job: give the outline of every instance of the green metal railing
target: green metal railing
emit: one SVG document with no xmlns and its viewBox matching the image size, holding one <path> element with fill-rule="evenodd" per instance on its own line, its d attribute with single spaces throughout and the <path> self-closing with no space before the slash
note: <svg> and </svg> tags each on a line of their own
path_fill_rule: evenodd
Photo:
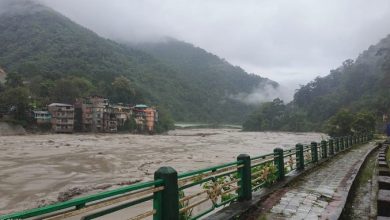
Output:
<svg viewBox="0 0 390 220">
<path fill-rule="evenodd" d="M 244 154 L 239 155 L 236 161 L 220 165 L 179 174 L 172 167 L 161 167 L 154 173 L 154 181 L 140 183 L 75 199 L 38 208 L 1 216 L 0 220 L 7 219 L 23 219 L 35 217 L 41 219 L 60 219 L 75 216 L 85 220 L 98 218 L 130 207 L 132 217 L 127 219 L 137 219 L 152 218 L 158 220 L 198 219 L 212 212 L 216 209 L 227 205 L 233 202 L 247 201 L 252 199 L 252 193 L 282 180 L 291 173 L 302 171 L 309 165 L 313 166 L 319 162 L 335 155 L 357 144 L 365 143 L 373 138 L 373 134 L 360 134 L 353 136 L 334 138 L 319 143 L 313 142 L 309 145 L 298 144 L 292 149 L 284 150 L 280 148 L 275 148 L 273 153 L 254 157 Z"/>
</svg>

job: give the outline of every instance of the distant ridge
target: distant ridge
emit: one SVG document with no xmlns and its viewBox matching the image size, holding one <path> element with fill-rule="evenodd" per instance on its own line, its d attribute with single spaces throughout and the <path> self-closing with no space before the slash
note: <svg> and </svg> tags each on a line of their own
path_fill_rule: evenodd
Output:
<svg viewBox="0 0 390 220">
<path fill-rule="evenodd" d="M 15 73 L 19 74 L 32 85 L 38 85 L 29 89 L 37 99 L 46 97 L 39 102 L 60 101 L 51 99 L 50 94 L 46 94 L 47 86 L 54 84 L 59 80 L 71 77 L 77 77 L 86 84 L 90 83 L 93 92 L 102 95 L 119 102 L 142 102 L 153 105 L 157 105 L 168 110 L 176 121 L 193 121 L 219 123 L 240 123 L 253 108 L 236 100 L 231 100 L 231 96 L 240 93 L 249 93 L 256 87 L 270 84 L 277 86 L 275 82 L 252 74 L 248 74 L 240 68 L 233 66 L 214 55 L 192 45 L 177 41 L 173 41 L 166 45 L 160 46 L 160 50 L 156 52 L 152 48 L 140 47 L 136 48 L 122 45 L 113 41 L 105 39 L 51 9 L 34 2 L 26 0 L 18 1 L 6 1 L 1 1 L 0 22 L 0 66 L 8 73 Z M 129 81 L 129 90 L 136 97 L 131 97 L 127 94 L 120 94 L 113 87 L 113 82 L 119 77 L 126 77 Z M 162 59 L 163 53 L 167 59 Z M 122 97 L 128 97 L 124 101 Z M 40 87 L 45 87 L 43 91 Z"/>
</svg>

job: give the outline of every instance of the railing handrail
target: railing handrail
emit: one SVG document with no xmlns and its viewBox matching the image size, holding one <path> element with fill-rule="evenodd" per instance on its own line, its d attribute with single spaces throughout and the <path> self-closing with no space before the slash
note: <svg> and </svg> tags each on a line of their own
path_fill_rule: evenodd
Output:
<svg viewBox="0 0 390 220">
<path fill-rule="evenodd" d="M 224 168 L 235 165 L 238 165 L 242 163 L 240 161 L 236 161 L 234 162 L 226 163 L 219 165 L 205 168 L 197 170 L 185 172 L 181 174 L 178 174 L 178 177 L 179 179 L 202 173 L 211 171 L 219 169 Z"/>
<path fill-rule="evenodd" d="M 123 187 L 112 190 L 102 192 L 95 194 L 73 199 L 63 202 L 61 202 L 33 209 L 23 211 L 6 215 L 0 216 L 0 219 L 12 219 L 27 218 L 54 212 L 73 207 L 80 205 L 84 205 L 89 202 L 92 202 L 108 198 L 137 190 L 143 189 L 149 187 L 156 186 L 160 186 L 163 184 L 163 180 L 154 180 L 156 181 L 151 181 L 133 184 L 133 185 Z"/>
</svg>

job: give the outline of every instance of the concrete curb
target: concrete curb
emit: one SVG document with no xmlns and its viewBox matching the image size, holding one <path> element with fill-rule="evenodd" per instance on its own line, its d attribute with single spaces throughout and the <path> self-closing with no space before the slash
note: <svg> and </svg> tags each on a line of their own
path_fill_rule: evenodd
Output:
<svg viewBox="0 0 390 220">
<path fill-rule="evenodd" d="M 340 185 L 337 189 L 335 195 L 333 195 L 332 200 L 326 208 L 324 213 L 321 217 L 321 219 L 336 220 L 340 217 L 348 199 L 351 195 L 350 191 L 353 186 L 356 186 L 357 182 L 355 181 L 357 176 L 361 173 L 362 168 L 366 162 L 367 157 L 369 156 L 377 150 L 378 150 L 378 146 L 376 146 L 366 153 L 360 160 L 356 162 L 352 169 L 347 172 L 351 175 L 347 175 L 342 181 Z M 368 143 L 371 144 L 376 144 L 374 143 Z"/>
</svg>

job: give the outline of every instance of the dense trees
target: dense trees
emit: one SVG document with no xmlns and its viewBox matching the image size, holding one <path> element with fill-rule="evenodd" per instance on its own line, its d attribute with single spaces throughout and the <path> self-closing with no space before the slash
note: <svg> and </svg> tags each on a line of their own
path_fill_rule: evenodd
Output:
<svg viewBox="0 0 390 220">
<path fill-rule="evenodd" d="M 268 102 L 261 105 L 259 109 L 250 115 L 243 125 L 243 130 L 248 131 L 265 131 L 270 130 L 277 131 L 275 130 L 290 131 L 304 131 L 308 130 L 308 126 L 307 115 L 303 112 L 297 109 L 294 109 L 292 105 L 285 105 L 282 100 L 276 99 L 271 102 Z"/>
<path fill-rule="evenodd" d="M 9 9 L 4 13 L 0 15 L 0 66 L 13 77 L 22 77 L 14 79 L 17 84 L 20 79 L 29 87 L 32 98 L 37 100 L 38 104 L 44 105 L 51 101 L 71 102 L 75 97 L 86 95 L 91 93 L 106 96 L 115 102 L 133 103 L 142 102 L 149 105 L 158 105 L 168 110 L 176 121 L 242 122 L 243 118 L 254 108 L 232 99 L 229 96 L 242 92 L 249 92 L 261 83 L 275 83 L 255 75 L 248 74 L 238 67 L 234 67 L 225 61 L 203 50 L 181 42 L 165 45 L 163 54 L 167 55 L 165 59 L 150 51 L 146 52 L 116 43 L 100 37 L 91 31 L 74 23 L 56 12 L 43 6 L 31 5 L 36 3 L 21 1 L 19 6 L 14 10 L 24 10 L 19 13 Z"/>
<path fill-rule="evenodd" d="M 331 136 L 343 136 L 350 135 L 356 133 L 362 133 L 371 132 L 375 131 L 375 127 L 376 123 L 375 116 L 371 113 L 367 112 L 363 112 L 353 113 L 346 109 L 342 109 L 328 120 L 326 127 L 326 132 Z"/>
<path fill-rule="evenodd" d="M 130 80 L 123 76 L 118 76 L 120 77 L 116 77 L 109 87 L 107 88 L 108 92 L 108 97 L 114 102 L 115 102 L 133 103 L 142 102 L 139 96 L 138 97 L 135 91 L 134 86 L 132 86 Z"/>
<path fill-rule="evenodd" d="M 242 122 L 249 113 L 255 109 L 255 106 L 247 105 L 230 97 L 242 93 L 251 93 L 254 88 L 260 88 L 269 85 L 276 87 L 277 83 L 254 74 L 248 74 L 241 68 L 230 64 L 223 59 L 191 44 L 168 38 L 161 42 L 145 43 L 134 45 L 130 45 L 151 54 L 165 64 L 171 67 L 179 73 L 180 80 L 186 87 L 188 92 L 185 93 L 185 97 L 182 101 L 185 105 L 191 107 L 192 111 L 190 117 L 179 120 L 207 121 L 215 123 L 222 122 Z"/>
<path fill-rule="evenodd" d="M 95 87 L 93 86 L 91 82 L 84 78 L 76 77 L 66 77 L 61 79 L 53 81 L 53 86 L 49 87 L 49 91 L 48 92 L 51 98 L 51 102 L 75 103 L 76 98 L 84 97 L 90 95 L 95 91 Z"/>
<path fill-rule="evenodd" d="M 22 77 L 18 74 L 14 73 L 9 73 L 11 74 L 7 74 L 5 84 L 2 88 L 0 92 L 0 103 L 4 106 L 12 106 L 12 109 L 10 109 L 13 115 L 15 120 L 20 121 L 25 121 L 26 118 L 24 112 L 29 109 L 29 105 L 31 101 L 31 98 L 29 89 L 23 85 Z"/>
<path fill-rule="evenodd" d="M 302 87 L 295 93 L 293 101 L 285 106 L 285 110 L 282 115 L 280 124 L 282 125 L 276 129 L 297 131 L 302 129 L 306 131 L 326 131 L 332 135 L 343 135 L 355 132 L 373 131 L 376 122 L 381 123 L 382 115 L 390 113 L 390 36 L 387 36 L 376 45 L 372 46 L 361 54 L 355 61 L 348 59 L 339 68 L 332 70 L 328 76 L 317 78 Z M 272 114 L 266 114 L 266 109 L 274 104 L 266 103 L 251 116 L 244 125 L 244 129 L 251 130 L 274 130 L 275 128 L 271 126 L 263 126 L 264 121 L 269 121 L 268 117 L 276 117 Z M 300 125 L 294 127 L 293 124 Z"/>
</svg>

